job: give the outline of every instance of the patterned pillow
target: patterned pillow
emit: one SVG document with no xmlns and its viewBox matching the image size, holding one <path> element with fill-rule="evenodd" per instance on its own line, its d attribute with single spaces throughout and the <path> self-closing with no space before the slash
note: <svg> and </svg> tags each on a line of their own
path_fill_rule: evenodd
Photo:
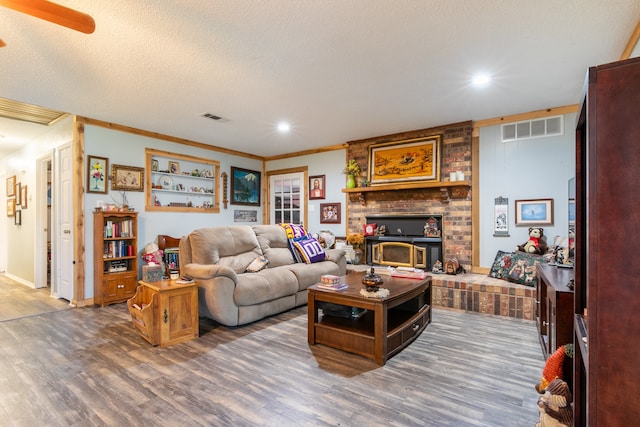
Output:
<svg viewBox="0 0 640 427">
<path fill-rule="evenodd" d="M 308 234 L 304 227 L 296 224 L 290 223 L 281 223 L 280 226 L 284 228 L 288 239 L 294 239 L 302 237 L 308 235 Z"/>
<path fill-rule="evenodd" d="M 537 282 L 536 275 L 536 265 L 540 263 L 547 263 L 547 260 L 541 256 L 518 251 L 514 252 L 510 252 L 498 251 L 490 271 L 489 276 L 528 286 L 535 287 Z"/>
<path fill-rule="evenodd" d="M 323 261 L 326 259 L 326 253 L 324 249 L 319 242 L 315 238 L 306 236 L 305 237 L 294 239 L 292 243 L 295 249 L 298 253 L 300 257 L 304 262 L 308 264 Z"/>
</svg>

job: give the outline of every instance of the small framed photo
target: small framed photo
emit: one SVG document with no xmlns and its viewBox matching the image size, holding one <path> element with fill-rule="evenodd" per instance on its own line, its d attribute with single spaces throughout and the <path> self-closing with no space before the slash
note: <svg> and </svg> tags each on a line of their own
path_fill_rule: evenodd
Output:
<svg viewBox="0 0 640 427">
<path fill-rule="evenodd" d="M 12 217 L 15 216 L 16 208 L 16 200 L 14 199 L 7 199 L 7 215 L 8 217 Z"/>
<path fill-rule="evenodd" d="M 548 226 L 553 225 L 554 218 L 553 215 L 553 199 L 533 199 L 531 200 L 515 200 L 515 207 L 516 215 L 515 222 L 516 226 Z"/>
<path fill-rule="evenodd" d="M 261 178 L 261 173 L 256 171 L 239 168 L 231 166 L 231 204 L 260 206 Z"/>
<path fill-rule="evenodd" d="M 313 200 L 314 199 L 325 199 L 325 175 L 318 175 L 314 176 L 309 176 L 309 199 Z"/>
<path fill-rule="evenodd" d="M 14 220 L 14 224 L 17 225 L 21 225 L 21 210 L 17 210 L 15 211 Z"/>
<path fill-rule="evenodd" d="M 106 158 L 88 155 L 87 158 L 87 193 L 107 193 L 108 167 L 108 159 Z"/>
<path fill-rule="evenodd" d="M 20 198 L 21 202 L 20 204 L 22 209 L 26 209 L 28 207 L 27 192 L 27 185 L 21 185 L 21 189 L 20 191 L 21 195 Z"/>
<path fill-rule="evenodd" d="M 15 175 L 8 178 L 7 177 L 6 184 L 6 193 L 7 197 L 11 197 L 15 196 L 16 177 Z"/>
<path fill-rule="evenodd" d="M 144 168 L 112 164 L 111 173 L 111 190 L 130 191 L 144 191 Z"/>
<path fill-rule="evenodd" d="M 159 163 L 158 159 L 152 159 L 152 171 L 157 172 L 159 169 Z"/>
<path fill-rule="evenodd" d="M 169 172 L 175 174 L 180 174 L 180 166 L 179 162 L 175 161 L 170 161 L 168 162 Z"/>
<path fill-rule="evenodd" d="M 20 206 L 21 204 L 21 183 L 16 183 L 15 190 L 16 206 Z"/>
<path fill-rule="evenodd" d="M 341 223 L 341 203 L 320 203 L 320 223 Z"/>
</svg>

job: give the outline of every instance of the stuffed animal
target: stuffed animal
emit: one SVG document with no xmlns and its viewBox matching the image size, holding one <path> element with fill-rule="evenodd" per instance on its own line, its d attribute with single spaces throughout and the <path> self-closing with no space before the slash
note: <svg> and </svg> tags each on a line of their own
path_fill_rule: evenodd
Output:
<svg viewBox="0 0 640 427">
<path fill-rule="evenodd" d="M 543 228 L 539 227 L 529 227 L 529 240 L 522 245 L 518 245 L 516 249 L 520 251 L 532 254 L 537 254 L 541 255 L 547 252 L 548 247 L 543 232 Z"/>
<path fill-rule="evenodd" d="M 142 258 L 149 266 L 159 265 L 163 265 L 163 251 L 159 249 L 158 245 L 154 243 L 150 243 L 145 246 L 142 256 Z"/>
<path fill-rule="evenodd" d="M 544 394 L 538 398 L 538 408 L 540 412 L 540 420 L 535 427 L 551 427 L 564 426 L 569 427 L 573 426 L 573 410 L 571 406 L 572 402 L 572 396 L 569 390 L 567 383 L 560 379 L 554 379 L 547 387 Z"/>
<path fill-rule="evenodd" d="M 573 344 L 567 344 L 558 347 L 548 358 L 543 369 L 541 379 L 539 383 L 535 385 L 535 388 L 538 393 L 543 394 L 550 383 L 554 380 L 563 378 L 563 369 L 565 357 L 573 358 Z"/>
</svg>

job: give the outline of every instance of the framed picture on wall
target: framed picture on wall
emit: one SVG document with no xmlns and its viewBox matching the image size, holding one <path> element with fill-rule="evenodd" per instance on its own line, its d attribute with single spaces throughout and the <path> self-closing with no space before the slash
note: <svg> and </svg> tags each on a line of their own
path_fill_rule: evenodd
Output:
<svg viewBox="0 0 640 427">
<path fill-rule="evenodd" d="M 21 183 L 16 183 L 15 190 L 16 206 L 20 206 L 21 204 Z"/>
<path fill-rule="evenodd" d="M 16 175 L 7 178 L 6 183 L 6 193 L 7 197 L 11 197 L 15 196 Z"/>
<path fill-rule="evenodd" d="M 320 206 L 320 223 L 341 223 L 341 203 L 321 203 Z"/>
<path fill-rule="evenodd" d="M 314 176 L 309 176 L 309 199 L 313 200 L 314 199 L 325 199 L 325 175 L 318 175 Z"/>
<path fill-rule="evenodd" d="M 231 204 L 242 205 L 249 205 L 260 206 L 261 177 L 261 173 L 256 171 L 239 168 L 231 166 Z"/>
<path fill-rule="evenodd" d="M 21 210 L 17 210 L 15 211 L 14 220 L 14 224 L 17 225 L 21 225 Z"/>
<path fill-rule="evenodd" d="M 88 155 L 87 158 L 87 193 L 107 193 L 108 167 L 109 160 L 106 158 Z"/>
<path fill-rule="evenodd" d="M 374 144 L 369 146 L 369 181 L 372 185 L 405 182 L 440 181 L 440 147 L 441 135 L 417 138 L 407 140 Z"/>
<path fill-rule="evenodd" d="M 8 199 L 7 202 L 7 215 L 8 217 L 12 217 L 15 216 L 16 206 L 16 200 L 14 199 Z"/>
<path fill-rule="evenodd" d="M 21 198 L 20 196 L 21 202 L 21 207 L 22 209 L 26 209 L 28 207 L 27 194 L 27 185 L 22 185 L 21 188 Z"/>
<path fill-rule="evenodd" d="M 533 199 L 531 200 L 516 200 L 515 203 L 516 218 L 515 222 L 516 226 L 536 226 L 553 225 L 553 199 Z"/>
<path fill-rule="evenodd" d="M 144 191 L 144 168 L 138 167 L 127 166 L 112 164 L 111 183 L 111 190 L 130 191 Z"/>
</svg>

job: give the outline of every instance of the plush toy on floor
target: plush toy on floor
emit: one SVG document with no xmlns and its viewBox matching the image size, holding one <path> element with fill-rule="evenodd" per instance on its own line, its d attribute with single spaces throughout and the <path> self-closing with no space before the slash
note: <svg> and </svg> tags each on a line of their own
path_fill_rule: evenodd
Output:
<svg viewBox="0 0 640 427">
<path fill-rule="evenodd" d="M 536 254 L 541 255 L 546 253 L 548 249 L 547 243 L 543 233 L 543 228 L 539 227 L 529 227 L 529 240 L 522 245 L 517 246 L 516 250 L 532 254 Z"/>
<path fill-rule="evenodd" d="M 566 357 L 573 358 L 573 344 L 567 344 L 559 347 L 549 356 L 543 368 L 542 375 L 540 382 L 534 386 L 538 393 L 543 394 L 550 383 L 554 380 L 563 378 L 563 365 Z"/>
<path fill-rule="evenodd" d="M 573 410 L 571 406 L 572 402 L 572 396 L 569 390 L 567 383 L 560 379 L 554 379 L 547 387 L 544 394 L 538 398 L 538 408 L 540 412 L 540 420 L 535 427 L 550 427 L 565 426 L 569 427 L 573 426 Z"/>
</svg>

